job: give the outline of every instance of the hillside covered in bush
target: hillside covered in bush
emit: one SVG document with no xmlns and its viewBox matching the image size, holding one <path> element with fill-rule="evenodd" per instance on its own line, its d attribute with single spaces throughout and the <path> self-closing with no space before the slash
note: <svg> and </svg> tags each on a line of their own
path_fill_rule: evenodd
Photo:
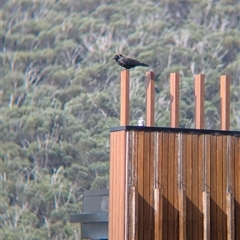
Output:
<svg viewBox="0 0 240 240">
<path fill-rule="evenodd" d="M 211 129 L 218 129 L 220 116 L 219 107 L 219 77 L 223 74 L 229 74 L 231 78 L 231 130 L 240 130 L 240 7 L 239 0 L 188 0 L 184 1 L 166 0 L 133 0 L 3 0 L 1 10 L 0 46 L 1 71 L 0 91 L 1 123 L 0 164 L 1 196 L 0 203 L 0 232 L 3 239 L 9 240 L 76 239 L 80 238 L 79 224 L 69 224 L 69 214 L 81 211 L 82 192 L 87 189 L 108 188 L 109 168 L 109 128 L 119 125 L 119 80 L 121 68 L 111 59 L 117 52 L 147 63 L 156 75 L 155 126 L 169 126 L 169 73 L 179 71 L 181 78 L 180 100 L 180 127 L 194 127 L 194 74 L 205 73 L 205 127 Z M 131 124 L 136 126 L 138 117 L 145 117 L 145 69 L 140 67 L 131 70 Z"/>
</svg>

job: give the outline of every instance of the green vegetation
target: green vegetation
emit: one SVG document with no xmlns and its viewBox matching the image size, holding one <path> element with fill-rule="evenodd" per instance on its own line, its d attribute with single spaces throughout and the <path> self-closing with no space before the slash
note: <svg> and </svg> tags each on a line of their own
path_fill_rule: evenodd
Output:
<svg viewBox="0 0 240 240">
<path fill-rule="evenodd" d="M 121 68 L 110 59 L 119 52 L 149 64 L 156 74 L 156 126 L 169 126 L 169 74 L 177 70 L 181 75 L 181 127 L 194 127 L 194 108 L 193 75 L 203 72 L 206 77 L 205 104 L 206 128 L 219 129 L 219 75 L 224 74 L 231 74 L 231 130 L 240 130 L 240 30 L 239 26 L 240 12 L 239 0 L 194 1 L 150 0 L 143 1 L 111 0 L 17 0 L 2 0 L 0 36 L 1 40 L 0 91 L 1 117 L 0 170 L 1 189 L 0 210 L 0 232 L 2 239 L 24 240 L 31 239 L 79 239 L 80 235 L 79 224 L 69 224 L 68 214 L 81 211 L 82 193 L 85 189 L 108 188 L 109 154 L 109 127 L 119 125 L 119 78 Z M 139 67 L 131 71 L 131 124 L 136 124 L 139 117 L 145 114 L 145 69 Z"/>
</svg>

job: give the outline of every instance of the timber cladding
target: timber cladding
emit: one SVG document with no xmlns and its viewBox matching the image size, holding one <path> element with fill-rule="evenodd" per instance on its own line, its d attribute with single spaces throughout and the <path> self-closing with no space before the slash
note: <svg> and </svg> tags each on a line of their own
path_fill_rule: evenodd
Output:
<svg viewBox="0 0 240 240">
<path fill-rule="evenodd" d="M 127 239 L 131 240 L 172 239 L 207 239 L 211 240 L 232 239 L 240 239 L 240 132 L 213 131 L 203 130 L 139 127 L 129 127 L 111 128 L 110 145 L 110 185 L 109 208 L 109 240 L 120 240 Z"/>
</svg>

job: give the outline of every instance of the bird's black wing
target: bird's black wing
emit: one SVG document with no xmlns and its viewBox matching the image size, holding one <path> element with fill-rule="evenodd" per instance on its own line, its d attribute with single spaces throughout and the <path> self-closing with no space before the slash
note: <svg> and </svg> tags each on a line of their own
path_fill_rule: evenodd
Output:
<svg viewBox="0 0 240 240">
<path fill-rule="evenodd" d="M 137 60 L 129 58 L 126 58 L 126 63 L 129 67 L 133 67 L 141 65 L 141 64 L 142 63 Z"/>
<path fill-rule="evenodd" d="M 148 67 L 148 65 L 137 60 L 129 58 L 126 58 L 127 62 L 126 60 L 127 64 L 128 65 L 132 67 L 139 66 L 144 66 Z"/>
</svg>

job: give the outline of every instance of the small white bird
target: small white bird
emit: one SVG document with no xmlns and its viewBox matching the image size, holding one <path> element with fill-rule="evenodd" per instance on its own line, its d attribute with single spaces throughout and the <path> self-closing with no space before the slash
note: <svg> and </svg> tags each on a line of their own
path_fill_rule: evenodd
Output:
<svg viewBox="0 0 240 240">
<path fill-rule="evenodd" d="M 141 116 L 138 120 L 138 126 L 144 126 L 145 125 L 144 122 L 143 118 Z"/>
</svg>

